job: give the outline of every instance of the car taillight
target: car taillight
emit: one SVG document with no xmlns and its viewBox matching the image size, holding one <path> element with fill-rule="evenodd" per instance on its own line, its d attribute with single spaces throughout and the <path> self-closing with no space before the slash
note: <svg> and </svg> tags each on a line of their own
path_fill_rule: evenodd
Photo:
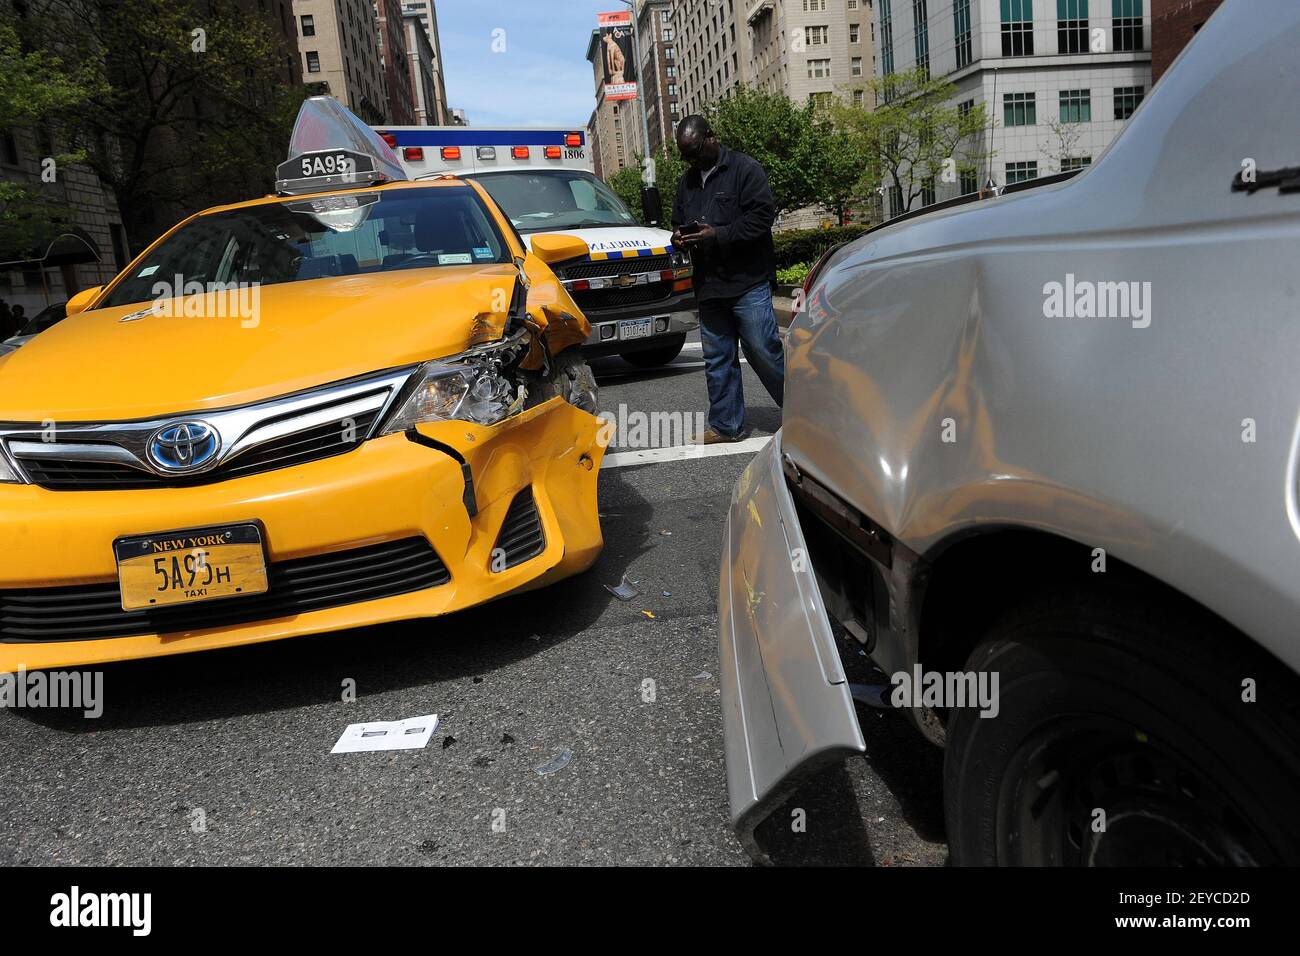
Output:
<svg viewBox="0 0 1300 956">
<path fill-rule="evenodd" d="M 441 158 L 445 161 L 455 161 L 461 159 L 461 151 L 459 147 L 455 146 L 441 147 Z"/>
<path fill-rule="evenodd" d="M 805 302 L 817 276 L 833 253 L 846 244 L 842 242 L 832 246 L 823 253 L 816 261 L 806 277 L 802 287 L 803 299 Z"/>
<path fill-rule="evenodd" d="M 516 146 L 512 148 L 512 155 L 514 159 L 528 159 L 530 154 L 529 148 L 526 146 Z"/>
<path fill-rule="evenodd" d="M 590 288 L 590 284 L 588 280 L 575 280 L 570 287 L 570 291 L 588 291 Z"/>
<path fill-rule="evenodd" d="M 406 147 L 403 151 L 403 156 L 406 161 L 423 161 L 424 155 L 422 147 Z"/>
<path fill-rule="evenodd" d="M 562 154 L 561 147 L 557 146 L 547 146 L 545 149 L 545 157 L 548 159 L 560 159 Z"/>
<path fill-rule="evenodd" d="M 579 133 L 568 133 L 566 136 L 565 145 L 572 147 L 577 147 L 582 145 L 582 135 Z"/>
</svg>

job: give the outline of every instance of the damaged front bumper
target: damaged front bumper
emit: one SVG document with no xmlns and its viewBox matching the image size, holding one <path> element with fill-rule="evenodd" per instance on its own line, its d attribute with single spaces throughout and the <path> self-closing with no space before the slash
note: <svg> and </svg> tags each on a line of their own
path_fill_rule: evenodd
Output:
<svg viewBox="0 0 1300 956">
<path fill-rule="evenodd" d="M 810 563 L 804 537 L 781 469 L 781 433 L 748 466 L 734 490 L 724 537 L 719 589 L 719 631 L 724 737 L 731 818 L 741 836 L 748 844 L 754 827 L 788 795 L 800 778 L 816 769 L 866 749 L 828 618 Z"/>
</svg>

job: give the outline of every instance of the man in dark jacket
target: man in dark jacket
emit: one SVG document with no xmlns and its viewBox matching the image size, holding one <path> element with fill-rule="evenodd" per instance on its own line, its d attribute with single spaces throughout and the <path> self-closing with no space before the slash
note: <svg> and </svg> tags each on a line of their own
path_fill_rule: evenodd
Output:
<svg viewBox="0 0 1300 956">
<path fill-rule="evenodd" d="M 677 147 L 688 168 L 679 181 L 672 216 L 674 245 L 692 252 L 710 411 L 709 426 L 701 440 L 704 444 L 737 441 L 745 437 L 745 410 L 738 345 L 742 345 L 746 359 L 778 406 L 783 403 L 784 355 L 771 297 L 775 273 L 771 229 L 776 211 L 765 171 L 755 159 L 720 145 L 703 116 L 690 115 L 677 125 Z"/>
</svg>

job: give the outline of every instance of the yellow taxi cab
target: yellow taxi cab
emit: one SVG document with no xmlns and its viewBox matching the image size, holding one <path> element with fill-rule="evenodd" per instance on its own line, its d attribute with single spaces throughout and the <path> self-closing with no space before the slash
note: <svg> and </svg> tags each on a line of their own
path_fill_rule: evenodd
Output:
<svg viewBox="0 0 1300 956">
<path fill-rule="evenodd" d="M 66 320 L 0 360 L 0 672 L 87 664 L 193 651 L 443 614 L 576 574 L 592 565 L 603 545 L 595 498 L 602 451 L 594 378 L 577 353 L 590 326 L 547 264 L 587 253 L 583 241 L 565 236 L 533 237 L 531 252 L 481 186 L 455 178 L 409 183 L 387 144 L 332 98 L 307 100 L 296 123 L 288 161 L 277 170 L 277 195 L 208 210 L 184 220 L 143 252 L 111 284 L 73 297 Z"/>
</svg>

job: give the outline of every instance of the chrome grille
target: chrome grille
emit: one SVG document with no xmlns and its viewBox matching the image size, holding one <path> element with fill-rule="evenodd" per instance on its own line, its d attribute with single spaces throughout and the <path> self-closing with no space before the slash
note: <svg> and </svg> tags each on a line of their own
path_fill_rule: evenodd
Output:
<svg viewBox="0 0 1300 956">
<path fill-rule="evenodd" d="M 0 426 L 0 438 L 11 459 L 31 483 L 57 491 L 183 487 L 212 483 L 306 463 L 349 452 L 371 437 L 413 370 L 407 369 L 339 384 L 249 406 L 135 422 L 56 425 L 50 442 L 37 426 Z M 152 465 L 145 449 L 151 435 L 170 422 L 182 419 L 198 419 L 212 426 L 220 437 L 220 449 L 209 466 L 189 474 L 164 474 Z"/>
<path fill-rule="evenodd" d="M 658 272 L 674 268 L 669 255 L 660 255 L 588 262 L 581 262 L 562 268 L 560 277 L 566 280 L 585 279 L 645 272 Z"/>
</svg>

